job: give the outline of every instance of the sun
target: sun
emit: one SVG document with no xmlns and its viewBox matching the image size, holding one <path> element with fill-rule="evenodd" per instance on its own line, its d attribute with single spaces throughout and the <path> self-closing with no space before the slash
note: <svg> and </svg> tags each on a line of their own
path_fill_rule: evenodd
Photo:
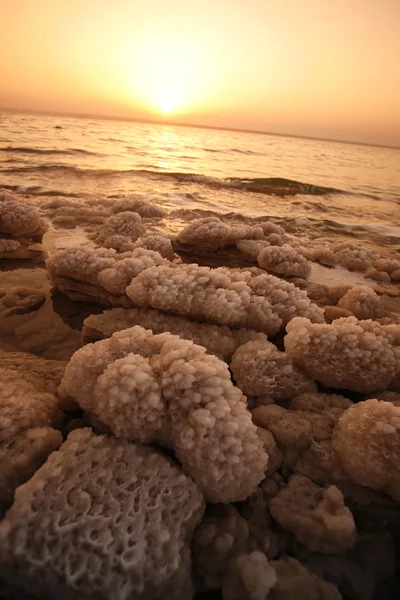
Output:
<svg viewBox="0 0 400 600">
<path fill-rule="evenodd" d="M 140 50 L 137 54 L 136 73 L 137 79 L 133 83 L 135 96 L 141 104 L 155 113 L 166 115 L 182 115 L 200 101 L 205 86 L 204 61 L 204 50 L 185 39 L 174 36 L 166 36 L 161 34 L 153 39 L 146 38 L 140 41 Z"/>
<path fill-rule="evenodd" d="M 159 105 L 159 109 L 163 114 L 168 115 L 173 114 L 176 110 L 176 101 L 171 93 L 167 91 L 160 94 Z"/>
</svg>

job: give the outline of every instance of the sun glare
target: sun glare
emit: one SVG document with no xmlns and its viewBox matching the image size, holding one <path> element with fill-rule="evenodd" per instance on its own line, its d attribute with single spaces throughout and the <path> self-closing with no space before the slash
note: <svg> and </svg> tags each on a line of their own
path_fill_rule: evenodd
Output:
<svg viewBox="0 0 400 600">
<path fill-rule="evenodd" d="M 140 74 L 137 81 L 133 82 L 134 92 L 143 107 L 157 113 L 166 115 L 173 114 L 182 114 L 200 104 L 205 90 L 209 86 L 204 51 L 188 40 L 175 37 L 166 39 L 159 36 L 151 43 L 147 39 L 142 41 L 140 53 L 137 54 L 137 64 Z"/>
</svg>

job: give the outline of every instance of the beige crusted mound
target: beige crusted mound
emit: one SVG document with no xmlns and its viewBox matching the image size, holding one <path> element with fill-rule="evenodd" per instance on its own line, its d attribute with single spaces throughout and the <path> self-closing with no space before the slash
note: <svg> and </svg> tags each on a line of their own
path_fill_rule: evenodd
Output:
<svg viewBox="0 0 400 600">
<path fill-rule="evenodd" d="M 295 249 L 289 246 L 271 246 L 262 249 L 257 258 L 257 261 L 260 267 L 266 270 L 286 276 L 301 277 L 307 277 L 311 271 L 311 263 Z"/>
<path fill-rule="evenodd" d="M 58 407 L 56 398 L 53 394 L 46 391 L 47 383 L 39 374 L 32 371 L 26 374 L 12 365 L 12 361 L 6 359 L 0 366 L 0 510 L 11 502 L 15 488 L 31 477 L 50 453 L 62 443 L 61 433 L 55 429 L 62 426 L 62 414 Z"/>
<path fill-rule="evenodd" d="M 302 564 L 293 558 L 287 558 L 269 562 L 263 553 L 255 551 L 249 554 L 244 554 L 233 559 L 230 564 L 223 583 L 222 594 L 223 600 L 330 600 L 341 600 L 342 596 L 336 587 L 320 578 L 301 565 Z"/>
<path fill-rule="evenodd" d="M 388 402 L 372 399 L 354 405 L 343 413 L 333 433 L 332 444 L 340 459 L 345 470 L 354 481 L 365 486 L 384 491 L 398 501 L 400 501 L 400 407 Z"/>
<path fill-rule="evenodd" d="M 71 395 L 84 410 L 93 415 L 106 425 L 116 437 L 148 443 L 155 442 L 172 446 L 187 473 L 193 477 L 209 501 L 226 503 L 245 499 L 253 492 L 264 476 L 267 465 L 267 456 L 246 406 L 245 399 L 239 389 L 233 386 L 227 364 L 206 353 L 206 349 L 167 333 L 156 335 L 137 326 L 114 334 L 111 338 L 87 345 L 75 353 L 66 368 L 61 387 L 62 393 Z"/>
<path fill-rule="evenodd" d="M 34 239 L 37 235 L 41 237 L 47 228 L 45 224 L 41 219 L 38 210 L 34 207 L 24 203 L 24 201 L 19 199 L 17 195 L 12 194 L 0 191 L 0 233 L 15 236 L 13 237 L 27 236 Z"/>
<path fill-rule="evenodd" d="M 341 600 L 342 596 L 336 586 L 322 579 L 301 565 L 301 563 L 293 558 L 290 557 L 270 562 L 270 566 L 275 569 L 277 580 L 276 584 L 269 595 L 267 600 L 294 600 L 298 598 L 300 600 Z"/>
<path fill-rule="evenodd" d="M 152 218 L 156 217 L 161 218 L 167 216 L 168 212 L 167 210 L 144 199 L 139 196 L 133 196 L 121 200 L 117 200 L 113 205 L 111 209 L 112 213 L 116 214 L 129 211 L 137 213 L 143 218 Z"/>
<path fill-rule="evenodd" d="M 172 462 L 154 449 L 93 434 L 89 429 L 73 431 L 59 451 L 54 453 L 28 483 L 18 488 L 14 504 L 0 525 L 0 576 L 9 583 L 35 594 L 43 600 L 99 600 L 187 600 L 193 597 L 190 557 L 190 539 L 204 512 L 204 500 L 196 485 Z"/>
<path fill-rule="evenodd" d="M 106 337 L 110 337 L 113 333 L 138 325 L 151 330 L 156 334 L 166 332 L 176 335 L 205 347 L 208 353 L 213 354 L 222 360 L 229 361 L 237 347 L 252 339 L 266 340 L 266 336 L 262 333 L 244 329 L 232 330 L 225 326 L 200 323 L 176 316 L 167 314 L 154 309 L 133 309 L 115 308 L 98 315 L 91 315 L 84 321 L 83 336 L 85 341 L 95 341 Z"/>
<path fill-rule="evenodd" d="M 307 375 L 326 386 L 347 389 L 367 393 L 386 389 L 395 378 L 396 374 L 400 369 L 400 356 L 399 349 L 400 325 L 382 325 L 371 320 L 359 321 L 354 317 L 337 319 L 330 324 L 314 324 L 304 318 L 295 318 L 286 326 L 287 334 L 284 341 L 286 353 Z"/>
<path fill-rule="evenodd" d="M 197 588 L 202 590 L 217 589 L 221 587 L 223 576 L 228 567 L 228 563 L 233 557 L 246 551 L 249 533 L 247 522 L 239 514 L 236 508 L 232 505 L 219 505 L 208 505 L 204 518 L 196 531 L 192 546 L 192 557 Z"/>
<path fill-rule="evenodd" d="M 117 235 L 122 236 L 133 242 L 145 233 L 146 229 L 139 214 L 127 211 L 125 212 L 121 212 L 108 218 L 102 226 L 96 231 L 92 237 L 99 244 L 106 244 L 108 238 Z"/>
<path fill-rule="evenodd" d="M 232 225 L 224 222 L 217 217 L 210 217 L 195 220 L 188 224 L 177 236 L 177 242 L 192 248 L 197 247 L 210 251 L 214 251 L 224 246 L 232 244 L 243 239 L 260 239 L 264 237 L 264 232 L 260 226 L 251 226 L 242 224 Z"/>
<path fill-rule="evenodd" d="M 292 475 L 289 480 L 288 484 L 280 489 L 277 495 L 271 499 L 269 506 L 272 516 L 283 526 L 292 531 L 298 540 L 310 549 L 316 552 L 329 553 L 342 553 L 354 545 L 356 538 L 356 530 L 353 516 L 349 509 L 345 506 L 343 496 L 339 489 L 334 486 L 323 488 L 315 484 L 309 479 L 301 475 Z"/>
<path fill-rule="evenodd" d="M 358 319 L 374 319 L 382 317 L 386 314 L 381 305 L 379 296 L 375 293 L 373 289 L 367 286 L 355 286 L 348 291 L 338 302 L 338 306 L 353 313 Z"/>
<path fill-rule="evenodd" d="M 41 262 L 46 258 L 47 254 L 40 243 L 44 234 L 47 229 L 47 225 L 40 217 L 38 210 L 34 207 L 27 204 L 15 194 L 11 194 L 0 190 L 0 259 L 29 259 L 34 262 Z"/>
<path fill-rule="evenodd" d="M 323 264 L 334 265 L 340 264 L 351 271 L 364 271 L 372 267 L 372 264 L 376 256 L 373 252 L 354 243 L 348 242 L 340 242 L 329 247 L 321 246 L 313 249 L 312 255 L 314 260 L 317 260 Z"/>
<path fill-rule="evenodd" d="M 276 584 L 277 580 L 276 571 L 269 563 L 265 555 L 258 551 L 247 554 L 242 554 L 232 559 L 223 582 L 222 593 L 223 600 L 264 600 L 270 597 L 270 591 Z"/>
<path fill-rule="evenodd" d="M 305 375 L 301 371 L 285 353 L 278 350 L 275 345 L 265 340 L 255 340 L 247 343 L 239 347 L 233 356 L 230 366 L 235 380 L 238 386 L 246 395 L 255 396 L 263 396 L 269 400 L 288 400 L 302 393 L 318 391 L 314 381 Z"/>
<path fill-rule="evenodd" d="M 147 269 L 136 277 L 125 291 L 135 306 L 146 308 L 154 308 L 170 312 L 196 320 L 206 321 L 238 328 L 243 327 L 273 335 L 295 315 L 307 316 L 316 322 L 323 322 L 323 311 L 309 300 L 306 293 L 293 285 L 268 274 L 255 276 L 249 271 L 233 271 L 226 268 L 211 269 L 193 264 L 188 265 L 166 266 Z"/>
<path fill-rule="evenodd" d="M 50 257 L 46 262 L 49 276 L 53 285 L 72 299 L 81 300 L 91 300 L 106 304 L 119 304 L 130 307 L 132 304 L 125 294 L 126 287 L 139 272 L 152 266 L 170 263 L 157 252 L 140 248 L 118 255 L 115 250 L 102 248 L 93 249 L 76 247 L 61 250 Z"/>
</svg>

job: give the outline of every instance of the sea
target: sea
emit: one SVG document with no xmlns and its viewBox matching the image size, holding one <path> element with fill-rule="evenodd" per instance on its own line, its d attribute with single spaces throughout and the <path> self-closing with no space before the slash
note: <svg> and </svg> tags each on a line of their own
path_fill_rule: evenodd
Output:
<svg viewBox="0 0 400 600">
<path fill-rule="evenodd" d="M 400 149 L 389 148 L 262 134 L 138 122 L 9 113 L 4 111 L 0 116 L 0 188 L 16 192 L 22 200 L 37 206 L 51 227 L 42 240 L 45 250 L 50 253 L 65 247 L 90 243 L 84 226 L 80 226 L 81 206 L 107 205 L 107 200 L 138 195 L 168 209 L 168 216 L 162 223 L 166 233 L 174 235 L 194 218 L 217 215 L 250 223 L 269 218 L 284 226 L 290 232 L 320 242 L 324 240 L 348 240 L 394 257 L 400 256 Z M 13 314 L 0 312 L 0 348 L 7 351 L 25 351 L 50 359 L 66 360 L 82 345 L 81 332 L 83 319 L 90 314 L 101 311 L 103 307 L 73 302 L 50 286 L 44 265 L 31 265 L 26 262 L 22 265 L 0 265 L 0 295 L 9 292 L 17 305 Z M 314 263 L 310 281 L 355 285 L 364 283 L 362 275 L 338 268 L 330 270 Z M 76 224 L 66 228 L 52 220 L 52 206 L 61 204 L 76 206 Z"/>
<path fill-rule="evenodd" d="M 308 218 L 316 225 L 330 219 L 343 227 L 361 226 L 385 236 L 400 235 L 400 149 L 272 135 L 171 125 L 97 119 L 8 113 L 3 111 L 0 115 L 0 187 L 35 196 L 58 196 L 82 198 L 101 198 L 139 194 L 168 208 L 196 209 L 219 213 L 239 212 L 249 217 L 270 216 Z"/>
</svg>

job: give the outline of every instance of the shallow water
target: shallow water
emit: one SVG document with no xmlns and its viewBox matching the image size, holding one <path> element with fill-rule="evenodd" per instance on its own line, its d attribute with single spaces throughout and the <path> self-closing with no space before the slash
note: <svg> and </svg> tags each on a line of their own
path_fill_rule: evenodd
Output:
<svg viewBox="0 0 400 600">
<path fill-rule="evenodd" d="M 174 235 L 194 218 L 220 214 L 233 221 L 256 222 L 266 217 L 274 218 L 293 234 L 307 237 L 317 242 L 333 239 L 350 240 L 396 257 L 400 252 L 400 150 L 315 140 L 196 128 L 79 118 L 0 113 L 0 187 L 17 191 L 29 202 L 37 206 L 51 225 L 42 242 L 49 254 L 66 246 L 91 244 L 86 235 L 95 225 L 82 213 L 82 207 L 98 206 L 101 215 L 109 199 L 137 194 L 170 210 L 168 218 L 147 227 Z M 68 358 L 80 344 L 80 328 L 82 319 L 69 301 L 51 293 L 44 269 L 32 268 L 26 263 L 9 272 L 4 264 L 0 273 L 0 287 L 30 286 L 45 291 L 45 304 L 30 314 L 10 316 L 1 324 L 3 345 L 43 355 L 49 358 Z M 314 266 L 312 277 L 321 282 L 357 284 L 363 282 L 363 275 Z M 70 225 L 54 218 L 64 211 L 48 208 L 52 200 L 70 202 Z"/>
</svg>

